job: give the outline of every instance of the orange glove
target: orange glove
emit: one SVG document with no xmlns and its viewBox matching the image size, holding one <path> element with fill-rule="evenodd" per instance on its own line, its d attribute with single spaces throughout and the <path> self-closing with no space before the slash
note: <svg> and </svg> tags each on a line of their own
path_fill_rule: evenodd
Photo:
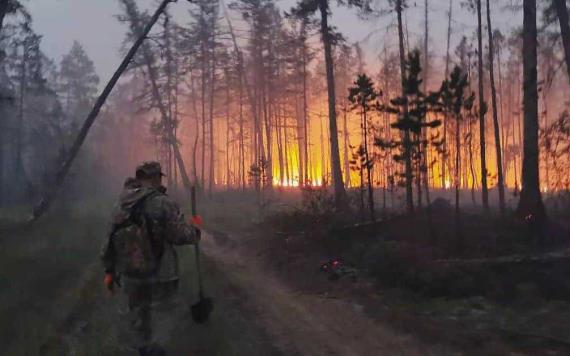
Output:
<svg viewBox="0 0 570 356">
<path fill-rule="evenodd" d="M 197 216 L 193 216 L 190 220 L 190 224 L 197 228 L 201 229 L 203 225 L 203 220 L 201 216 L 199 215 L 195 215 Z"/>
<path fill-rule="evenodd" d="M 111 273 L 106 273 L 104 279 L 104 284 L 108 291 L 112 293 L 114 292 L 114 283 L 115 283 L 114 279 L 114 275 Z"/>
</svg>

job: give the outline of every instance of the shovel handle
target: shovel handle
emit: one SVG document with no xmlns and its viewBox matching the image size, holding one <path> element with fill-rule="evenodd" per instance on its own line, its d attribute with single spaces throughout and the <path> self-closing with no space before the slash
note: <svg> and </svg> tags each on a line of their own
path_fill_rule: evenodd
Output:
<svg viewBox="0 0 570 356">
<path fill-rule="evenodd" d="M 198 280 L 199 294 L 200 300 L 204 299 L 203 284 L 201 269 L 200 257 L 200 253 L 199 242 L 196 242 L 195 247 L 196 271 L 197 269 Z M 193 217 L 197 216 L 196 192 L 195 186 L 191 186 L 191 209 Z"/>
<path fill-rule="evenodd" d="M 197 216 L 197 212 L 196 195 L 196 190 L 195 186 L 192 186 L 191 189 L 191 212 L 193 217 Z"/>
<path fill-rule="evenodd" d="M 197 271 L 198 279 L 199 294 L 200 300 L 204 299 L 203 283 L 201 270 L 200 265 L 201 265 L 200 260 L 200 252 L 199 243 L 195 243 L 195 251 L 196 267 Z"/>
</svg>

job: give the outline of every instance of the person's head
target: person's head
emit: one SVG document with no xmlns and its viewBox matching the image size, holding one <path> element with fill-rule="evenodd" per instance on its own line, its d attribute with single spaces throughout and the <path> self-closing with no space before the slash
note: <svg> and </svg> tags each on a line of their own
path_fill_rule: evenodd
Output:
<svg viewBox="0 0 570 356">
<path fill-rule="evenodd" d="M 138 166 L 136 170 L 136 178 L 140 183 L 144 187 L 153 187 L 157 188 L 162 186 L 162 178 L 164 175 L 161 170 L 161 166 L 160 163 L 153 161 L 149 162 L 145 162 Z"/>
</svg>

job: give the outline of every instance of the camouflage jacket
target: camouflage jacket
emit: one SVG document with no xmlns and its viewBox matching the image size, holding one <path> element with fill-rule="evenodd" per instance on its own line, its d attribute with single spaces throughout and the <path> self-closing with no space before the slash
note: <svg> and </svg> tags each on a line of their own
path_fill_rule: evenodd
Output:
<svg viewBox="0 0 570 356">
<path fill-rule="evenodd" d="M 178 205 L 165 194 L 166 189 L 146 188 L 126 188 L 121 194 L 113 213 L 111 225 L 102 250 L 101 258 L 106 272 L 114 272 L 115 260 L 110 242 L 111 235 L 115 228 L 114 223 L 117 219 L 116 217 L 124 214 L 132 209 L 141 199 L 145 199 L 142 203 L 142 208 L 147 218 L 152 220 L 152 233 L 154 237 L 160 237 L 164 245 L 164 250 L 158 270 L 154 276 L 144 280 L 146 282 L 163 282 L 177 280 L 179 276 L 178 258 L 174 246 L 178 245 L 193 244 L 199 241 L 199 235 L 194 227 L 186 223 L 184 216 Z"/>
</svg>

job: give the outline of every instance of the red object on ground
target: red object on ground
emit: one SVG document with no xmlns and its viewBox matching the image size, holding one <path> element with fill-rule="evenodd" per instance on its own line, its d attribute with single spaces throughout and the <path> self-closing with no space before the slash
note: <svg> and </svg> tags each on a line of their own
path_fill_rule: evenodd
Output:
<svg viewBox="0 0 570 356">
<path fill-rule="evenodd" d="M 114 283 L 114 278 L 113 274 L 109 273 L 106 273 L 104 279 L 104 284 L 109 291 L 113 291 Z"/>
<path fill-rule="evenodd" d="M 200 215 L 196 215 L 191 218 L 190 223 L 196 227 L 201 228 L 203 224 L 203 220 L 201 216 Z"/>
</svg>

